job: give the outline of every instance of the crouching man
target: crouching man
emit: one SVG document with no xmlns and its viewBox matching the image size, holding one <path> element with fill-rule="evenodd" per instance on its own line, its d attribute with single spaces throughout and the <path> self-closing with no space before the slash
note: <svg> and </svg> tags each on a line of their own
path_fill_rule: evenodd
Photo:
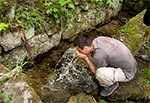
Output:
<svg viewBox="0 0 150 103">
<path fill-rule="evenodd" d="M 96 76 L 96 78 L 99 82 L 102 87 L 104 87 L 100 94 L 103 96 L 108 96 L 119 86 L 119 82 L 125 82 L 130 81 L 134 77 L 137 70 L 136 68 L 137 64 L 137 63 L 134 57 L 127 47 L 121 42 L 120 41 L 113 38 L 102 36 L 100 36 L 94 39 L 92 39 L 87 35 L 83 33 L 77 36 L 74 43 L 76 47 L 74 49 L 79 58 L 84 59 L 87 63 L 89 67 L 89 68 Z M 93 56 L 90 56 L 91 53 L 93 53 Z"/>
</svg>

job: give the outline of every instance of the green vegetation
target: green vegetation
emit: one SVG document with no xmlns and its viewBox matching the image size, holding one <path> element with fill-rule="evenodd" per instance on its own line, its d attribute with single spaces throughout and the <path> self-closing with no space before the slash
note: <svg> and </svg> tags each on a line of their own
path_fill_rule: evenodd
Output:
<svg viewBox="0 0 150 103">
<path fill-rule="evenodd" d="M 140 78 L 141 83 L 142 82 L 145 81 L 144 85 L 146 83 L 148 85 L 150 85 L 150 68 L 146 68 L 146 69 L 141 70 L 141 72 L 140 72 L 142 76 L 142 78 Z"/>
<path fill-rule="evenodd" d="M 6 80 L 10 78 L 16 78 L 17 76 L 21 76 L 22 72 L 23 65 L 24 66 L 29 62 L 23 62 L 19 64 L 14 68 L 9 68 L 8 66 L 8 68 L 4 66 L 1 64 L 2 66 L 2 73 L 4 73 L 0 78 L 0 83 L 2 83 Z"/>
<path fill-rule="evenodd" d="M 23 7 L 18 7 L 20 8 L 16 9 L 16 13 L 15 18 L 16 22 L 20 24 L 19 25 L 26 29 L 29 29 L 30 26 L 40 27 L 41 29 L 42 25 L 41 25 L 44 19 L 41 15 L 41 14 L 38 9 L 39 8 L 35 8 L 32 6 L 27 6 L 28 10 L 24 12 L 21 12 L 25 10 L 24 9 Z"/>
<path fill-rule="evenodd" d="M 55 23 L 56 23 L 60 24 L 62 19 L 65 18 L 66 18 L 67 24 L 72 17 L 73 17 L 73 13 L 70 11 L 75 9 L 75 6 L 72 0 L 59 0 L 57 1 L 53 2 L 49 1 L 51 2 L 46 2 L 45 1 L 44 6 L 46 9 L 46 14 L 49 15 L 53 16 L 55 19 Z"/>
<path fill-rule="evenodd" d="M 1 97 L 7 100 L 7 103 L 11 103 L 9 102 L 11 101 L 9 96 L 7 94 L 1 93 L 0 94 L 0 99 Z"/>
<path fill-rule="evenodd" d="M 23 66 L 24 66 L 29 62 L 23 62 L 19 64 L 14 68 L 9 68 L 8 66 L 8 68 L 4 66 L 1 64 L 0 65 L 2 70 L 1 73 L 4 74 L 0 76 L 0 83 L 3 84 L 6 80 L 11 79 L 9 78 L 16 79 L 17 77 L 21 77 L 22 75 L 22 70 Z M 10 103 L 11 101 L 11 100 L 8 94 L 3 93 L 1 89 L 0 92 L 0 100 L 6 99 L 4 100 L 8 102 L 6 103 Z"/>
<path fill-rule="evenodd" d="M 8 25 L 4 23 L 0 23 L 0 31 L 5 30 L 8 28 Z"/>
<path fill-rule="evenodd" d="M 0 20 L 1 24 L 0 25 L 0 32 L 3 31 L 17 31 L 15 30 L 19 28 L 17 27 L 21 27 L 27 30 L 28 29 L 32 26 L 33 27 L 36 29 L 36 33 L 37 31 L 41 32 L 46 28 L 53 28 L 54 26 L 59 29 L 63 26 L 61 25 L 69 27 L 68 26 L 72 19 L 73 21 L 75 18 L 75 11 L 76 7 L 73 0 L 31 0 L 33 1 L 28 0 L 14 1 L 4 0 L 0 0 L 0 15 L 1 13 Z M 113 0 L 90 0 L 87 2 L 95 3 L 100 5 L 107 4 L 111 4 Z"/>
</svg>

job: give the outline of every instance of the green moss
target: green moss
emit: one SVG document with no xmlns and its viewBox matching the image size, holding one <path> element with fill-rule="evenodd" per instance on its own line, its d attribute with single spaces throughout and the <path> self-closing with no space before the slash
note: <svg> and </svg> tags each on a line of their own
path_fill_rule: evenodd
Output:
<svg viewBox="0 0 150 103">
<path fill-rule="evenodd" d="M 96 103 L 96 101 L 92 96 L 84 94 L 85 93 L 79 93 L 81 94 L 77 94 L 76 96 L 73 96 L 69 99 L 68 103 Z M 101 103 L 107 103 L 105 102 L 98 102 Z"/>
<path fill-rule="evenodd" d="M 139 82 L 146 91 L 142 94 L 146 95 L 149 99 L 150 97 L 150 68 L 146 68 L 140 71 L 139 72 L 138 82 Z"/>
<path fill-rule="evenodd" d="M 138 79 L 140 83 L 146 85 L 144 84 L 149 85 L 150 85 L 150 68 L 145 68 L 147 69 L 144 69 L 140 71 L 140 75 L 139 79 Z"/>
<path fill-rule="evenodd" d="M 126 24 L 119 30 L 115 36 L 117 38 L 123 41 L 123 42 L 131 51 L 134 55 L 137 54 L 141 47 L 143 43 L 143 40 L 145 40 L 146 36 L 145 37 L 146 31 L 149 28 L 143 24 L 143 16 L 145 12 L 145 10 L 143 11 L 134 17 L 129 20 L 127 24 Z"/>
</svg>

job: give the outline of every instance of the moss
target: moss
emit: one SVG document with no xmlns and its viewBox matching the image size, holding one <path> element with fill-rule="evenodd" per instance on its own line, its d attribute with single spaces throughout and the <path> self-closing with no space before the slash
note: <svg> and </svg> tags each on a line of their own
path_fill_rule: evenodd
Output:
<svg viewBox="0 0 150 103">
<path fill-rule="evenodd" d="M 76 96 L 72 96 L 69 100 L 68 103 L 96 103 L 96 100 L 91 96 L 87 95 L 83 93 L 79 93 L 81 94 L 77 94 Z M 106 103 L 104 102 L 99 102 L 102 103 Z"/>
<path fill-rule="evenodd" d="M 143 11 L 131 19 L 130 19 L 128 23 L 123 26 L 117 33 L 114 37 L 115 37 L 123 41 L 126 45 L 131 51 L 134 55 L 137 54 L 141 47 L 143 43 L 143 40 L 145 40 L 146 36 L 145 37 L 147 29 L 149 31 L 147 26 L 143 24 L 143 16 L 145 12 L 145 10 Z"/>
<path fill-rule="evenodd" d="M 150 68 L 145 68 L 147 69 L 144 69 L 140 71 L 139 72 L 139 76 L 138 80 L 142 85 L 149 86 L 150 84 Z"/>
</svg>

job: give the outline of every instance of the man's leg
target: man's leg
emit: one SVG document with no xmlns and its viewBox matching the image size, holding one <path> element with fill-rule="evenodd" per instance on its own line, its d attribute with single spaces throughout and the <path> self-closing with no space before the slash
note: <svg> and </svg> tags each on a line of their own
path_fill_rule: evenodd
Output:
<svg viewBox="0 0 150 103">
<path fill-rule="evenodd" d="M 106 96 L 110 95 L 118 86 L 119 84 L 116 82 L 124 82 L 129 81 L 126 77 L 123 71 L 119 68 L 106 67 L 102 67 L 102 68 L 97 69 L 96 74 L 96 78 L 99 82 L 101 86 L 105 87 L 103 91 L 102 89 L 101 95 Z"/>
</svg>

